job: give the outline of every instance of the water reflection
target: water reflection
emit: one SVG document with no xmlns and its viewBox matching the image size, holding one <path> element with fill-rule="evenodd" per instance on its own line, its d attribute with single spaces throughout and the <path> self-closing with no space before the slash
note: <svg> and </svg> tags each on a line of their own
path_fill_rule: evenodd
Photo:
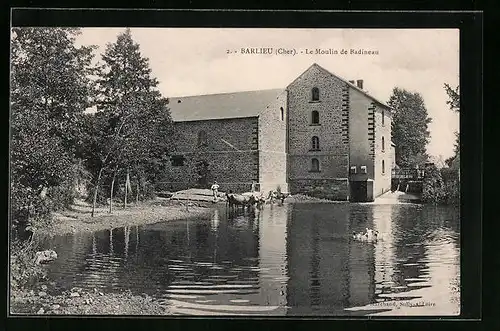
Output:
<svg viewBox="0 0 500 331">
<path fill-rule="evenodd" d="M 154 296 L 173 314 L 218 315 L 244 314 L 273 315 L 423 314 L 457 314 L 459 310 L 459 243 L 458 212 L 451 209 L 407 204 L 400 205 L 352 204 L 287 204 L 267 206 L 257 210 L 228 212 L 222 207 L 213 210 L 211 218 L 196 220 L 184 220 L 57 237 L 43 243 L 46 248 L 55 248 L 60 258 L 48 266 L 50 275 L 63 289 L 76 286 L 104 291 L 119 291 L 127 288 L 137 293 L 145 292 Z M 367 243 L 352 241 L 349 234 L 373 227 L 381 233 L 381 240 L 376 243 Z M 434 302 L 434 306 L 408 307 L 400 303 L 418 301 Z"/>
</svg>

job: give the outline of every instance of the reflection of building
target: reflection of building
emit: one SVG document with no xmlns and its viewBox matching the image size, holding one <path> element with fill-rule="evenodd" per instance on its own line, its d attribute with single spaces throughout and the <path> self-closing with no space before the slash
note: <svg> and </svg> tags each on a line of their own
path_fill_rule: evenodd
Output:
<svg viewBox="0 0 500 331">
<path fill-rule="evenodd" d="M 294 315 L 308 314 L 341 315 L 345 314 L 344 308 L 355 303 L 366 304 L 373 296 L 374 291 L 372 266 L 373 262 L 373 248 L 361 247 L 355 247 L 347 240 L 350 238 L 349 205 L 322 206 L 322 208 L 306 204 L 290 206 L 292 210 L 292 220 L 288 223 L 287 236 L 287 245 L 289 281 L 287 288 L 287 300 L 290 307 L 289 314 Z"/>
<path fill-rule="evenodd" d="M 381 289 L 375 292 L 381 292 L 383 288 L 389 288 L 393 285 L 395 254 L 394 242 L 393 215 L 398 206 L 388 205 L 377 205 L 373 210 L 373 228 L 379 232 L 381 240 L 377 242 L 374 248 L 375 262 L 375 281 Z"/>
<path fill-rule="evenodd" d="M 261 211 L 263 215 L 261 224 L 259 226 L 259 263 L 260 271 L 259 278 L 260 294 L 265 300 L 266 305 L 271 306 L 279 306 L 280 308 L 274 311 L 273 314 L 283 315 L 286 311 L 286 296 L 287 291 L 286 286 L 287 282 L 286 267 L 286 241 L 288 205 L 278 207 L 272 206 L 265 208 Z"/>
<path fill-rule="evenodd" d="M 320 191 L 327 197 L 340 200 L 370 200 L 390 189 L 391 171 L 394 149 L 391 143 L 391 110 L 385 103 L 369 95 L 363 88 L 363 80 L 347 81 L 314 64 L 285 88 L 281 89 L 170 98 L 170 111 L 175 124 L 176 151 L 166 169 L 165 185 L 171 190 L 182 189 L 198 184 L 206 186 L 213 178 L 220 182 L 222 190 L 249 191 L 253 182 L 258 183 L 262 191 L 274 190 L 279 185 L 283 191 L 302 192 Z"/>
<path fill-rule="evenodd" d="M 349 307 L 357 306 L 361 306 L 366 304 L 372 302 L 375 291 L 374 276 L 374 246 L 370 243 L 363 243 L 351 240 L 349 243 L 348 267 L 346 273 L 349 280 L 349 285 L 348 298 L 346 302 Z M 350 213 L 350 219 L 351 229 L 357 229 L 373 228 L 372 222 L 373 216 L 373 211 L 377 206 L 367 208 L 363 208 L 361 213 Z M 358 223 L 361 217 L 362 224 Z M 354 228 L 353 223 L 357 223 Z"/>
</svg>

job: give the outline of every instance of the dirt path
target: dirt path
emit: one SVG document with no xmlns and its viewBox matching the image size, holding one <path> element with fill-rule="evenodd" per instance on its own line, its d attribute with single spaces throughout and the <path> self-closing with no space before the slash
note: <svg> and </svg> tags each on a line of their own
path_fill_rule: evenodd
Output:
<svg viewBox="0 0 500 331">
<path fill-rule="evenodd" d="M 211 204 L 193 203 L 170 201 L 166 199 L 157 199 L 152 201 L 129 206 L 125 210 L 121 205 L 114 206 L 113 213 L 109 214 L 109 206 L 96 208 L 94 217 L 91 217 L 91 205 L 83 201 L 79 200 L 67 210 L 53 214 L 54 218 L 54 223 L 52 227 L 43 232 L 52 235 L 59 235 L 78 232 L 90 232 L 121 227 L 157 223 L 167 221 L 189 218 L 193 218 L 208 217 L 211 213 Z"/>
</svg>

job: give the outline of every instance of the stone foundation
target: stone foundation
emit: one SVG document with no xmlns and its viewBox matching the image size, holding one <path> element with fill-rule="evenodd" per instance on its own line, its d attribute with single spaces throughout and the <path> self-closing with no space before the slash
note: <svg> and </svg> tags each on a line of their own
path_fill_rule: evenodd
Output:
<svg viewBox="0 0 500 331">
<path fill-rule="evenodd" d="M 336 179 L 304 179 L 294 180 L 290 182 L 289 186 L 291 194 L 305 194 L 314 197 L 338 201 L 347 201 L 349 193 L 348 178 L 338 178 Z"/>
</svg>

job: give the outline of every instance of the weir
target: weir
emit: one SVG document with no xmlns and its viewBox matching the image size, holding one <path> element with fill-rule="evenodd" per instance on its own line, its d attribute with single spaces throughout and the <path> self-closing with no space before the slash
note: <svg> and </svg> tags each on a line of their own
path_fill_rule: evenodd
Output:
<svg viewBox="0 0 500 331">
<path fill-rule="evenodd" d="M 403 168 L 399 169 L 392 169 L 391 180 L 391 190 L 397 192 L 401 191 L 405 193 L 410 193 L 420 195 L 422 194 L 422 189 L 424 174 L 423 170 L 412 168 Z M 401 189 L 404 188 L 404 190 Z"/>
</svg>

